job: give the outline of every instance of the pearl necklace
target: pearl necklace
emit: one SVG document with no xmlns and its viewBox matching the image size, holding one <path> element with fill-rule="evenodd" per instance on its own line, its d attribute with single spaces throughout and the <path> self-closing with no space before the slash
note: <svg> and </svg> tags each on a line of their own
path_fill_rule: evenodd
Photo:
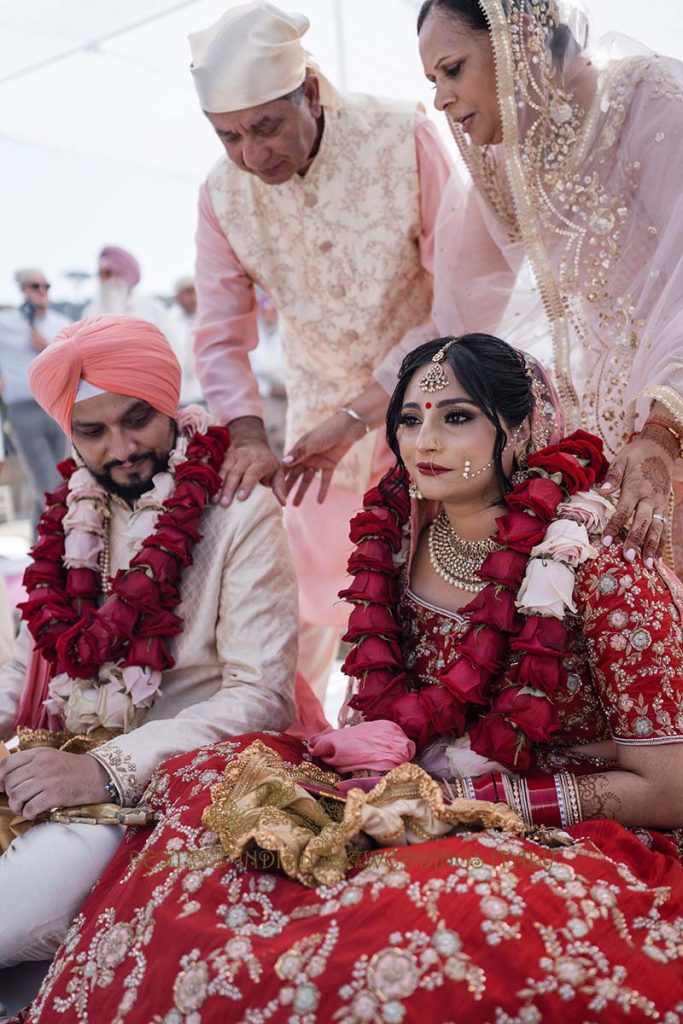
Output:
<svg viewBox="0 0 683 1024">
<path fill-rule="evenodd" d="M 479 541 L 467 541 L 460 538 L 455 532 L 445 512 L 443 510 L 429 527 L 428 538 L 428 546 L 431 565 L 437 574 L 447 582 L 455 587 L 469 592 L 478 593 L 488 584 L 477 575 L 486 557 L 499 546 L 490 538 Z"/>
<path fill-rule="evenodd" d="M 111 564 L 110 543 L 110 520 L 106 519 L 104 529 L 102 540 L 103 544 L 100 556 L 101 589 L 105 597 L 109 596 L 112 591 Z"/>
</svg>

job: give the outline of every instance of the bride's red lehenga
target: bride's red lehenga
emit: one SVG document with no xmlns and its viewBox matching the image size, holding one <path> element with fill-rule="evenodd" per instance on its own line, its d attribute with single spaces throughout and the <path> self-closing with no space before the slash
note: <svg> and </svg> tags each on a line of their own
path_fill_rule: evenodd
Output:
<svg viewBox="0 0 683 1024">
<path fill-rule="evenodd" d="M 156 773 L 146 799 L 161 815 L 158 826 L 133 830 L 78 915 L 26 1020 L 33 1023 L 210 1024 L 221 1022 L 298 1024 L 478 1021 L 505 1024 L 550 1021 L 683 1021 L 683 870 L 676 854 L 676 834 L 628 830 L 610 819 L 570 827 L 573 845 L 555 848 L 493 830 L 464 833 L 414 846 L 379 849 L 337 883 L 310 888 L 278 872 L 257 867 L 248 854 L 236 861 L 224 860 L 217 836 L 202 825 L 202 815 L 224 770 L 256 737 L 294 765 L 305 756 L 299 740 L 262 733 L 227 741 L 167 761 Z M 680 617 L 673 595 L 656 572 L 625 561 L 618 545 L 580 569 L 575 592 L 578 613 L 565 689 L 556 696 L 563 729 L 551 747 L 537 751 L 542 768 L 581 770 L 580 761 L 568 759 L 566 745 L 611 736 L 639 742 L 683 738 L 683 697 Z M 401 601 L 403 636 L 413 678 L 427 684 L 442 671 L 462 623 L 460 618 L 426 605 L 408 591 Z"/>
</svg>

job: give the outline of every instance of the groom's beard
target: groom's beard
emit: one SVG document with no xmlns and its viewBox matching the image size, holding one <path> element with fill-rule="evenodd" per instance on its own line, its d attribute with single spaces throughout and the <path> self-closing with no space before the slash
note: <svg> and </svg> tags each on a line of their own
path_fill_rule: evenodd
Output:
<svg viewBox="0 0 683 1024">
<path fill-rule="evenodd" d="M 120 497 L 129 503 L 133 503 L 153 487 L 153 479 L 156 474 L 165 472 L 168 468 L 168 453 L 162 457 L 151 450 L 131 457 L 125 461 L 130 464 L 140 463 L 150 460 L 152 470 L 145 470 L 144 474 L 130 473 L 126 484 L 121 484 L 114 480 L 111 474 L 111 470 L 124 463 L 114 460 L 104 465 L 102 473 L 95 472 L 92 468 L 88 467 L 95 480 L 110 493 Z"/>
<path fill-rule="evenodd" d="M 112 470 L 124 464 L 115 459 L 103 465 L 102 469 L 99 473 L 89 466 L 79 451 L 81 460 L 100 486 L 107 490 L 111 495 L 115 495 L 132 505 L 139 498 L 148 490 L 152 490 L 156 473 L 166 473 L 168 469 L 168 459 L 170 452 L 162 457 L 155 452 L 143 452 L 138 455 L 131 455 L 130 459 L 126 459 L 126 463 L 130 464 L 141 463 L 149 459 L 152 469 L 145 469 L 144 473 L 129 473 L 128 483 L 119 483 L 112 475 Z"/>
</svg>

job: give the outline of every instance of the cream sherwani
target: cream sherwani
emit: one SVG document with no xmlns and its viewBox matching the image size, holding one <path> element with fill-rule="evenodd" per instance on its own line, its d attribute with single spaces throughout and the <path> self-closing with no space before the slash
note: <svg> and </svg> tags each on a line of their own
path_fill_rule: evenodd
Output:
<svg viewBox="0 0 683 1024">
<path fill-rule="evenodd" d="M 210 408 L 223 421 L 262 413 L 248 354 L 257 344 L 255 282 L 267 292 L 279 312 L 288 403 L 287 446 L 323 421 L 372 382 L 374 370 L 409 331 L 428 320 L 432 291 L 432 230 L 449 165 L 432 125 L 416 105 L 362 96 L 344 96 L 339 107 L 326 108 L 321 147 L 306 175 L 276 186 L 267 185 L 224 158 L 213 168 L 200 195 L 196 278 L 198 313 L 195 345 L 198 371 Z M 382 463 L 383 448 L 376 430 L 355 445 L 338 466 L 325 506 L 316 504 L 313 487 L 300 508 L 287 507 L 285 518 L 300 587 L 301 616 L 304 623 L 343 627 L 347 611 L 335 599 L 345 577 L 348 520 Z M 305 662 L 299 666 L 311 681 Z"/>
<path fill-rule="evenodd" d="M 264 729 L 284 730 L 293 718 L 293 686 L 297 641 L 297 593 L 279 505 L 270 491 L 259 486 L 245 502 L 234 502 L 228 509 L 212 504 L 202 517 L 202 540 L 194 547 L 194 562 L 183 575 L 179 610 L 185 626 L 170 648 L 177 664 L 163 675 L 162 693 L 137 729 L 100 746 L 93 754 L 110 772 L 125 804 L 137 802 L 157 765 L 166 758 L 237 734 Z M 0 891 L 3 901 L 0 919 L 0 966 L 50 956 L 62 938 L 73 915 L 114 852 L 121 837 L 118 827 L 45 823 L 25 832 L 0 859 Z M 0 674 L 0 738 L 9 738 L 27 668 L 28 636 L 23 626 L 14 656 Z M 111 500 L 111 552 L 113 569 L 127 566 L 133 553 L 125 532 L 131 510 L 117 498 Z"/>
</svg>

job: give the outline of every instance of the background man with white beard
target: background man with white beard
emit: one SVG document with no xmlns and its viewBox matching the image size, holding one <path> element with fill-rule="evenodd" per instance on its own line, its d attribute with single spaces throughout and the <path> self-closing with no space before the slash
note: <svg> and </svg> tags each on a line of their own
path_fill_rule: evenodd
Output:
<svg viewBox="0 0 683 1024">
<path fill-rule="evenodd" d="M 101 251 L 98 258 L 98 285 L 95 295 L 83 311 L 82 316 L 91 316 L 103 314 L 114 315 L 120 314 L 134 316 L 152 323 L 165 333 L 169 333 L 168 315 L 160 302 L 150 296 L 140 294 L 137 290 L 141 277 L 141 269 L 138 261 L 134 255 L 124 248 L 116 246 L 105 246 Z"/>
</svg>

